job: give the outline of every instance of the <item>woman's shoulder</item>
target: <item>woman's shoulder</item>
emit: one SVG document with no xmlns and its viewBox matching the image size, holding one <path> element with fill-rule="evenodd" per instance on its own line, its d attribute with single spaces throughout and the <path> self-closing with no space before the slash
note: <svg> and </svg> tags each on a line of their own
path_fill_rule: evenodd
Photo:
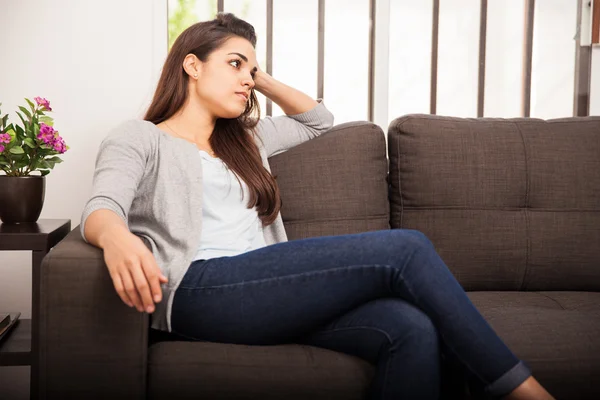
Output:
<svg viewBox="0 0 600 400">
<path fill-rule="evenodd" d="M 158 128 L 152 122 L 144 120 L 136 119 L 130 119 L 122 122 L 114 126 L 110 131 L 109 135 L 146 135 L 157 136 Z"/>
<path fill-rule="evenodd" d="M 106 140 L 116 140 L 125 144 L 128 143 L 135 143 L 141 145 L 150 145 L 156 142 L 160 133 L 157 127 L 151 122 L 138 119 L 129 119 L 131 120 L 126 120 L 116 125 L 110 130 L 105 139 Z"/>
</svg>

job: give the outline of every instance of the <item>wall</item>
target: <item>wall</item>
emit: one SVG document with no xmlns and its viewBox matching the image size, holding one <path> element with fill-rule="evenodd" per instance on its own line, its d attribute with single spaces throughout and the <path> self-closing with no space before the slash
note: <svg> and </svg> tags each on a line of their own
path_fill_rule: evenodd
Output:
<svg viewBox="0 0 600 400">
<path fill-rule="evenodd" d="M 46 96 L 54 110 L 55 126 L 71 148 L 47 178 L 46 196 L 41 218 L 70 218 L 73 227 L 77 226 L 83 206 L 90 192 L 95 156 L 100 142 L 109 129 L 122 121 L 141 116 L 151 97 L 158 72 L 166 54 L 166 0 L 104 0 L 100 1 L 62 0 L 45 1 L 25 0 L 0 0 L 2 19 L 0 27 L 0 98 L 3 113 L 11 112 L 11 120 L 18 120 L 14 111 L 17 105 L 25 104 L 23 97 Z M 31 257 L 29 252 L 0 252 L 0 309 L 21 311 L 23 318 L 31 318 Z M 0 367 L 0 387 L 15 390 L 8 398 L 26 398 L 28 367 Z"/>
</svg>

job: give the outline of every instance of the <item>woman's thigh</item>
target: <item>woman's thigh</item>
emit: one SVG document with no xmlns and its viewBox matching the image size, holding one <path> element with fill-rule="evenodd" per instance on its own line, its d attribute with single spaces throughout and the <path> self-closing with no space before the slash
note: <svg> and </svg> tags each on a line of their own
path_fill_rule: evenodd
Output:
<svg viewBox="0 0 600 400">
<path fill-rule="evenodd" d="M 172 313 L 172 327 L 175 332 L 197 339 L 224 342 L 254 344 L 274 344 L 292 341 L 310 332 L 366 302 L 378 298 L 392 296 L 392 282 L 396 272 L 392 265 L 401 265 L 409 261 L 414 252 L 425 245 L 427 238 L 418 231 L 397 229 L 336 236 L 328 236 L 283 242 L 232 257 L 224 257 L 192 263 L 175 295 Z"/>
</svg>

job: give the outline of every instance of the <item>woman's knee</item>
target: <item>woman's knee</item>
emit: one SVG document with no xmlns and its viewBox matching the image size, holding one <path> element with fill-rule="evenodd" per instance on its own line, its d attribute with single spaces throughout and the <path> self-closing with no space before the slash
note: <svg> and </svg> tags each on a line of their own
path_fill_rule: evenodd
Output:
<svg viewBox="0 0 600 400">
<path fill-rule="evenodd" d="M 418 230 L 410 229 L 392 229 L 391 231 L 393 235 L 397 236 L 401 240 L 409 241 L 416 246 L 421 247 L 428 247 L 432 246 L 431 240 L 422 232 Z"/>
<path fill-rule="evenodd" d="M 390 249 L 392 253 L 396 253 L 401 256 L 406 256 L 407 254 L 411 254 L 422 251 L 427 252 L 435 251 L 435 247 L 429 238 L 421 231 L 409 229 L 392 229 L 390 232 L 391 242 L 402 245 L 394 245 L 392 244 Z"/>
</svg>

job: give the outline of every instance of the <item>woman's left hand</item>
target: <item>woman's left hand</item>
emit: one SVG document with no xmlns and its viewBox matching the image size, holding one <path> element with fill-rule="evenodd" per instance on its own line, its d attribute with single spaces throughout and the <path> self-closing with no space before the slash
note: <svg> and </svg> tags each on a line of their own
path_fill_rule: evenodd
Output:
<svg viewBox="0 0 600 400">
<path fill-rule="evenodd" d="M 267 85 L 267 81 L 269 78 L 272 79 L 272 77 L 261 69 L 258 65 L 257 67 L 257 71 L 255 73 L 254 78 L 254 82 L 255 84 L 254 89 L 263 94 L 265 94 L 263 91 L 266 85 Z"/>
</svg>

